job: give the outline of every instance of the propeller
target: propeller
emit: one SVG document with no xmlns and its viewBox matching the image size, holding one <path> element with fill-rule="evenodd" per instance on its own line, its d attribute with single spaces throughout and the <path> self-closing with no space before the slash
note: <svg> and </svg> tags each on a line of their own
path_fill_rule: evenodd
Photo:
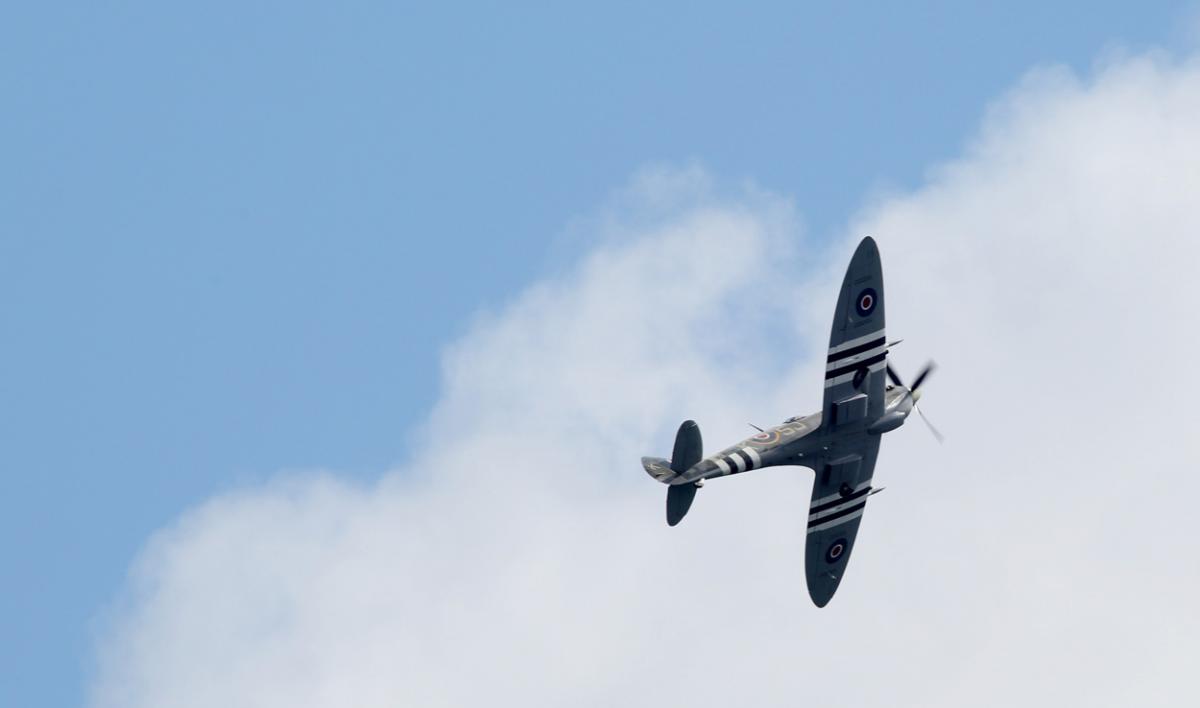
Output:
<svg viewBox="0 0 1200 708">
<path fill-rule="evenodd" d="M 934 362 L 932 360 L 926 364 L 926 366 L 917 376 L 914 380 L 911 390 L 915 393 L 921 386 L 921 385 L 927 376 L 935 370 L 936 366 Z"/>
<path fill-rule="evenodd" d="M 931 360 L 926 365 L 916 376 L 911 387 L 906 386 L 900 376 L 890 365 L 886 363 L 886 373 L 888 377 L 894 384 L 906 389 L 913 402 L 914 407 L 939 444 L 943 444 L 945 438 L 928 419 L 917 404 L 920 398 L 919 389 L 927 378 L 936 368 L 936 364 Z"/>
<path fill-rule="evenodd" d="M 889 379 L 895 384 L 909 390 L 910 394 L 916 394 L 924 381 L 936 368 L 936 365 L 932 360 L 926 364 L 924 369 L 920 371 L 914 380 L 911 387 L 906 386 L 897 372 L 891 367 L 890 363 L 885 364 L 886 372 Z M 916 399 L 920 396 L 914 396 Z"/>
<path fill-rule="evenodd" d="M 939 444 L 944 444 L 944 437 L 932 424 L 921 410 L 920 408 L 914 405 L 914 407 L 923 421 L 927 426 Z"/>
</svg>

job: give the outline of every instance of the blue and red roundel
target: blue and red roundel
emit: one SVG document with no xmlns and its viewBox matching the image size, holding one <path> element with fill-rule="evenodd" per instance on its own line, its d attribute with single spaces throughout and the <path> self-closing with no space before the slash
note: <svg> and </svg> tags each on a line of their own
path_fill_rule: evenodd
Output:
<svg viewBox="0 0 1200 708">
<path fill-rule="evenodd" d="M 828 548 L 825 559 L 829 563 L 835 563 L 843 557 L 847 549 L 848 543 L 846 538 L 838 538 Z"/>
<path fill-rule="evenodd" d="M 877 303 L 877 294 L 875 290 L 871 288 L 866 288 L 859 293 L 856 299 L 856 311 L 859 317 L 864 317 L 869 316 L 873 311 Z"/>
</svg>

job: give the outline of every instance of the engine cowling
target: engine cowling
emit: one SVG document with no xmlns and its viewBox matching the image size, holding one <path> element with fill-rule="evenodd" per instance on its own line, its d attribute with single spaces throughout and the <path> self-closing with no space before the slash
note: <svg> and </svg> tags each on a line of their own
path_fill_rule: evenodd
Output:
<svg viewBox="0 0 1200 708">
<path fill-rule="evenodd" d="M 868 427 L 867 432 L 871 434 L 882 434 L 894 430 L 903 424 L 909 413 L 907 410 L 895 410 L 886 413 Z"/>
</svg>

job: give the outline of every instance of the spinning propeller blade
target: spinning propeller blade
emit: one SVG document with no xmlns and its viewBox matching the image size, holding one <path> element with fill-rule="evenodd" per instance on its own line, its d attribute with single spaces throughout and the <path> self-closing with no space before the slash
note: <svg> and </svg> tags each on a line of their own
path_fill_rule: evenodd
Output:
<svg viewBox="0 0 1200 708">
<path fill-rule="evenodd" d="M 914 391 L 918 390 L 926 377 L 935 370 L 936 366 L 934 362 L 930 361 L 914 380 L 910 390 Z"/>
<path fill-rule="evenodd" d="M 914 406 L 922 420 L 928 427 L 931 433 L 932 433 L 939 444 L 944 444 L 944 436 L 937 430 L 920 409 L 919 407 Z"/>
<path fill-rule="evenodd" d="M 931 359 L 918 374 L 910 387 L 906 386 L 895 370 L 891 367 L 889 363 L 885 364 L 887 377 L 896 385 L 907 389 L 908 395 L 912 397 L 914 407 L 939 444 L 944 444 L 944 437 L 928 419 L 915 403 L 920 397 L 918 392 L 925 379 L 936 369 L 936 365 Z"/>
</svg>

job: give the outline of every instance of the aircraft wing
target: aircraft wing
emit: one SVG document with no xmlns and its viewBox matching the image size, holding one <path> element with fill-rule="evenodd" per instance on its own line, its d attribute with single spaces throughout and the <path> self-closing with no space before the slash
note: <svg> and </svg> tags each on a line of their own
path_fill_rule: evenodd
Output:
<svg viewBox="0 0 1200 708">
<path fill-rule="evenodd" d="M 866 432 L 868 424 L 883 414 L 886 401 L 886 349 L 882 270 L 878 247 L 869 236 L 861 241 L 844 276 L 834 316 L 827 359 L 821 431 L 828 443 L 820 457 L 805 463 L 816 471 L 809 511 L 805 561 L 808 590 L 816 606 L 822 607 L 829 602 L 838 587 L 851 554 L 867 498 L 881 438 Z"/>
<path fill-rule="evenodd" d="M 808 519 L 805 558 L 807 586 L 812 599 L 819 608 L 825 606 L 835 593 L 847 567 L 868 497 L 872 491 L 871 482 L 880 444 L 880 436 L 863 433 L 843 440 L 822 459 L 814 461 L 815 477 Z"/>
<path fill-rule="evenodd" d="M 822 419 L 827 428 L 836 433 L 856 432 L 865 428 L 867 421 L 877 418 L 884 412 L 886 379 L 885 368 L 886 347 L 882 269 L 878 249 L 873 239 L 866 237 L 860 243 L 845 274 L 834 315 L 827 358 Z"/>
</svg>

